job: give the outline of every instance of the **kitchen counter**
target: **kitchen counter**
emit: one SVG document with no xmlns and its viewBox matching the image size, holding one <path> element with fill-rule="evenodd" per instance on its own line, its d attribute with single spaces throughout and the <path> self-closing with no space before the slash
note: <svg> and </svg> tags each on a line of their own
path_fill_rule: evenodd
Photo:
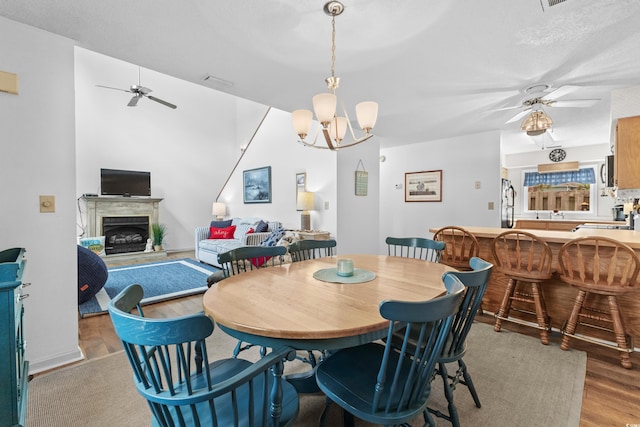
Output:
<svg viewBox="0 0 640 427">
<path fill-rule="evenodd" d="M 580 225 L 587 223 L 593 224 L 616 225 L 625 224 L 624 221 L 585 220 L 567 219 L 556 218 L 550 219 L 539 219 L 519 218 L 516 219 L 514 228 L 520 229 L 543 230 L 549 230 L 570 231 Z"/>
<path fill-rule="evenodd" d="M 558 272 L 557 255 L 560 248 L 565 242 L 578 237 L 591 236 L 598 236 L 609 237 L 627 244 L 631 247 L 640 255 L 640 231 L 628 230 L 598 229 L 579 229 L 574 232 L 570 231 L 544 230 L 524 230 L 542 238 L 549 244 L 553 254 L 553 269 Z M 543 292 L 553 328 L 557 332 L 569 317 L 577 291 L 560 280 L 558 274 L 554 273 L 553 278 L 543 284 Z M 640 343 L 640 285 L 636 284 L 637 290 L 619 298 L 622 312 L 628 331 L 633 338 L 634 343 Z M 481 306 L 486 312 L 493 313 L 497 312 L 503 297 L 508 280 L 502 273 L 494 269 Z M 468 227 L 463 227 L 477 237 L 480 247 L 480 257 L 489 262 L 495 263 L 491 250 L 492 241 L 497 235 L 509 229 L 486 227 Z M 604 335 L 600 338 L 613 341 L 612 335 Z M 438 229 L 432 228 L 429 232 L 433 233 Z M 532 321 L 531 317 L 523 319 Z"/>
</svg>

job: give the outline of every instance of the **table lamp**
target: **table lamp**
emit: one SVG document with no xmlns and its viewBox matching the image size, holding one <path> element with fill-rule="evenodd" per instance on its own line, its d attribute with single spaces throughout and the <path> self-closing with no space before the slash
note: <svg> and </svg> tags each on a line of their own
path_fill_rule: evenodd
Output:
<svg viewBox="0 0 640 427">
<path fill-rule="evenodd" d="M 314 210 L 314 193 L 310 192 L 298 192 L 297 197 L 297 209 L 302 210 L 301 217 L 301 230 L 311 230 L 310 219 L 310 215 L 309 210 Z"/>
<path fill-rule="evenodd" d="M 218 220 L 222 220 L 226 212 L 226 207 L 225 203 L 221 202 L 214 202 L 212 206 L 212 215 L 214 215 L 217 221 Z"/>
</svg>

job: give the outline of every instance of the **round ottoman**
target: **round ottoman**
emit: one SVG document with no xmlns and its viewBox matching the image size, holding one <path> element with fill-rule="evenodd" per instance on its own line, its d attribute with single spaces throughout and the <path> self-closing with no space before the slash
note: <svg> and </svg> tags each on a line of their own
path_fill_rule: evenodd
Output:
<svg viewBox="0 0 640 427">
<path fill-rule="evenodd" d="M 97 254 L 86 248 L 78 245 L 78 268 L 78 305 L 88 301 L 95 296 L 96 293 L 100 291 L 106 282 L 108 277 L 108 271 L 106 266 L 102 259 Z"/>
</svg>

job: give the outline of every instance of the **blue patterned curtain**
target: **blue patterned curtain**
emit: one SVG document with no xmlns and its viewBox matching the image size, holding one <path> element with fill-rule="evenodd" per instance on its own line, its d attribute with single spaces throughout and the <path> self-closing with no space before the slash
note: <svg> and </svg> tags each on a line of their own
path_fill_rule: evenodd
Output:
<svg viewBox="0 0 640 427">
<path fill-rule="evenodd" d="M 596 184 L 594 168 L 586 168 L 576 171 L 549 173 L 541 174 L 537 172 L 525 172 L 524 185 L 526 187 L 535 186 L 540 184 L 551 185 L 557 185 L 569 183 Z"/>
</svg>

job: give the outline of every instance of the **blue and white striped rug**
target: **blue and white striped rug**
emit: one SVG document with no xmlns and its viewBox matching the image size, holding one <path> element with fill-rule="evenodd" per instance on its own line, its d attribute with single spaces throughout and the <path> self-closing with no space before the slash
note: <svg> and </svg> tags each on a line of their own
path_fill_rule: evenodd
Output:
<svg viewBox="0 0 640 427">
<path fill-rule="evenodd" d="M 91 314 L 106 313 L 109 301 L 130 284 L 137 283 L 143 287 L 144 293 L 142 304 L 146 304 L 203 292 L 208 289 L 206 280 L 209 275 L 219 269 L 218 268 L 186 258 L 158 262 L 109 268 L 109 274 L 106 284 L 91 300 L 79 305 L 79 311 L 81 317 Z"/>
</svg>

